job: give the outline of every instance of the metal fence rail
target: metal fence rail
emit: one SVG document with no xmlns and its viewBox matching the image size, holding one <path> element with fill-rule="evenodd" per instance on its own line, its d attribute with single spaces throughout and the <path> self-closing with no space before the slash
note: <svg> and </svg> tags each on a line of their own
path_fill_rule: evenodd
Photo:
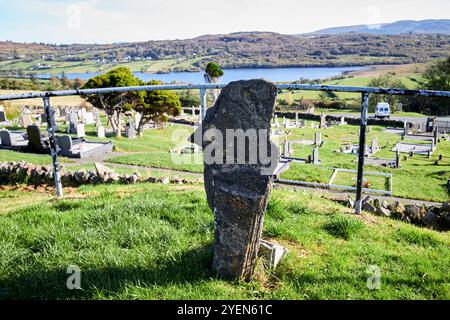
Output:
<svg viewBox="0 0 450 320">
<path fill-rule="evenodd" d="M 50 105 L 50 97 L 102 94 L 136 91 L 171 90 L 190 90 L 195 89 L 200 90 L 201 109 L 200 110 L 201 119 L 203 119 L 206 113 L 206 92 L 210 89 L 223 89 L 228 84 L 180 84 L 178 85 L 163 85 L 141 86 L 90 89 L 37 92 L 33 92 L 20 94 L 0 95 L 0 101 L 5 100 L 16 100 L 38 98 L 42 98 L 43 100 L 49 126 L 48 131 L 51 148 L 51 153 L 53 161 L 55 184 L 58 198 L 63 196 L 61 181 L 59 175 L 59 167 L 57 155 L 58 148 L 56 139 L 55 130 L 52 126 L 54 114 Z M 362 98 L 361 119 L 360 128 L 357 183 L 355 207 L 355 212 L 359 214 L 361 211 L 361 203 L 363 188 L 364 162 L 364 151 L 366 148 L 366 135 L 367 119 L 369 100 L 369 94 L 402 95 L 414 96 L 450 98 L 450 91 L 414 90 L 387 88 L 365 87 L 337 86 L 300 84 L 276 84 L 277 88 L 281 90 L 295 90 L 314 91 L 339 92 L 360 93 Z"/>
</svg>

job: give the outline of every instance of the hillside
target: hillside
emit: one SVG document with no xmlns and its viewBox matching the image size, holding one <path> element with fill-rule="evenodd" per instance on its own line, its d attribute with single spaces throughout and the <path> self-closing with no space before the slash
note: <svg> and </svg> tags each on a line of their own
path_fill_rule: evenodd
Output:
<svg viewBox="0 0 450 320">
<path fill-rule="evenodd" d="M 417 21 L 411 20 L 405 20 L 379 25 L 360 25 L 328 28 L 314 32 L 313 34 L 338 34 L 355 33 L 391 35 L 408 34 L 450 34 L 450 19 L 442 19 L 440 20 L 430 19 L 428 20 Z"/>
<path fill-rule="evenodd" d="M 287 257 L 275 271 L 264 270 L 260 262 L 256 279 L 249 283 L 229 282 L 217 278 L 212 271 L 213 215 L 207 205 L 202 185 L 181 186 L 146 183 L 134 185 L 85 186 L 66 190 L 66 199 L 58 201 L 52 198 L 51 190 L 35 190 L 18 187 L 1 187 L 0 196 L 8 200 L 8 205 L 0 208 L 0 299 L 260 299 L 450 299 L 448 288 L 450 261 L 448 257 L 449 235 L 412 226 L 402 222 L 365 214 L 359 217 L 352 215 L 350 209 L 310 193 L 275 190 L 271 197 L 264 223 L 263 238 L 283 244 L 290 249 Z M 66 290 L 67 268 L 71 264 L 82 269 L 81 290 Z M 380 289 L 372 291 L 368 286 L 371 275 L 371 265 L 381 269 Z"/>
<path fill-rule="evenodd" d="M 296 36 L 265 32 L 246 32 L 220 35 L 208 35 L 186 40 L 154 41 L 103 45 L 85 44 L 61 45 L 16 43 L 10 42 L 0 42 L 0 73 L 7 75 L 32 73 L 91 72 L 103 72 L 120 64 L 128 67 L 134 71 L 151 72 L 194 71 L 204 67 L 211 60 L 217 61 L 223 68 L 253 67 L 340 66 L 422 63 L 437 58 L 447 57 L 450 50 L 450 35 L 372 35 L 354 34 L 332 35 L 310 35 Z"/>
</svg>

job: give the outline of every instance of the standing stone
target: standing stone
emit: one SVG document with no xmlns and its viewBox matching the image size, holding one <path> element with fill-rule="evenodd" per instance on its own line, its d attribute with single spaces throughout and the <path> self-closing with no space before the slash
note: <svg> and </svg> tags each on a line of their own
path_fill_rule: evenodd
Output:
<svg viewBox="0 0 450 320">
<path fill-rule="evenodd" d="M 133 124 L 129 122 L 126 124 L 125 131 L 125 135 L 128 139 L 132 139 L 136 138 L 136 129 L 135 129 Z"/>
<path fill-rule="evenodd" d="M 322 133 L 320 132 L 316 132 L 315 135 L 315 145 L 317 146 L 321 145 L 322 141 Z"/>
<path fill-rule="evenodd" d="M 313 153 L 312 160 L 314 165 L 320 164 L 319 155 L 319 148 L 317 144 L 314 148 Z"/>
<path fill-rule="evenodd" d="M 139 127 L 139 125 L 142 118 L 142 114 L 141 114 L 138 112 L 136 112 L 134 122 L 136 131 Z"/>
<path fill-rule="evenodd" d="M 345 122 L 345 117 L 343 116 L 341 116 L 340 121 L 340 125 L 344 125 L 348 123 Z"/>
<path fill-rule="evenodd" d="M 74 112 L 70 112 L 69 117 L 69 133 L 75 133 L 77 132 L 78 118 L 77 112 L 72 111 Z"/>
<path fill-rule="evenodd" d="M 92 112 L 86 112 L 85 115 L 85 124 L 94 124 L 95 122 L 94 117 L 94 113 Z"/>
<path fill-rule="evenodd" d="M 193 105 L 192 108 L 191 113 L 194 118 L 196 114 L 195 112 L 195 108 Z"/>
<path fill-rule="evenodd" d="M 319 127 L 320 129 L 325 128 L 326 128 L 326 116 L 323 114 L 320 115 L 320 120 Z"/>
<path fill-rule="evenodd" d="M 0 122 L 5 122 L 7 121 L 6 114 L 4 110 L 4 106 L 2 105 L 0 105 Z"/>
<path fill-rule="evenodd" d="M 277 92 L 276 86 L 263 80 L 230 82 L 221 92 L 214 106 L 208 110 L 202 124 L 194 133 L 192 137 L 195 143 L 204 148 L 204 179 L 209 207 L 213 210 L 215 222 L 215 234 L 213 268 L 219 276 L 230 279 L 250 280 L 253 275 L 260 243 L 264 215 L 272 185 L 272 177 L 278 163 L 278 148 L 270 140 L 270 122 L 273 114 Z M 226 139 L 227 130 L 235 133 L 240 129 L 247 133 L 256 132 L 257 142 L 252 144 L 247 138 L 245 143 L 236 143 L 234 139 Z M 245 162 L 239 161 L 239 151 L 243 152 Z M 257 157 L 250 161 L 253 156 Z"/>
<path fill-rule="evenodd" d="M 379 148 L 378 144 L 378 140 L 379 139 L 375 138 L 371 141 L 371 154 L 374 155 L 377 151 L 378 153 Z"/>
<path fill-rule="evenodd" d="M 276 115 L 274 116 L 275 122 L 275 127 L 277 127 L 278 129 L 279 125 L 278 116 Z"/>
<path fill-rule="evenodd" d="M 20 116 L 20 121 L 21 127 L 26 128 L 30 125 L 32 124 L 31 116 L 30 114 L 30 110 L 26 107 L 22 109 Z"/>
<path fill-rule="evenodd" d="M 296 113 L 295 116 L 295 125 L 298 129 L 299 125 L 299 122 L 298 113 Z"/>
<path fill-rule="evenodd" d="M 105 128 L 102 126 L 98 126 L 97 129 L 97 137 L 100 138 L 105 138 Z"/>
<path fill-rule="evenodd" d="M 76 125 L 76 134 L 78 138 L 82 138 L 86 136 L 85 132 L 85 128 L 84 124 L 81 123 Z"/>
</svg>

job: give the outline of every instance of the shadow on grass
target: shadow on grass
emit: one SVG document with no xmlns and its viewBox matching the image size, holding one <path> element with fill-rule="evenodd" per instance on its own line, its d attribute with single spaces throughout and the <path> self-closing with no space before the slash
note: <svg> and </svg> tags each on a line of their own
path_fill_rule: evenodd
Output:
<svg viewBox="0 0 450 320">
<path fill-rule="evenodd" d="M 213 253 L 212 245 L 192 249 L 185 252 L 172 261 L 157 261 L 158 266 L 140 267 L 134 267 L 130 266 L 122 267 L 113 266 L 100 268 L 81 268 L 81 290 L 69 290 L 66 285 L 71 273 L 66 273 L 66 268 L 47 270 L 39 270 L 39 265 L 29 271 L 25 271 L 16 277 L 10 277 L 6 281 L 0 280 L 0 299 L 97 299 L 100 292 L 102 297 L 112 297 L 119 295 L 129 287 L 137 287 L 144 288 L 148 286 L 170 286 L 180 284 L 193 284 L 214 277 L 214 273 L 211 268 Z"/>
</svg>

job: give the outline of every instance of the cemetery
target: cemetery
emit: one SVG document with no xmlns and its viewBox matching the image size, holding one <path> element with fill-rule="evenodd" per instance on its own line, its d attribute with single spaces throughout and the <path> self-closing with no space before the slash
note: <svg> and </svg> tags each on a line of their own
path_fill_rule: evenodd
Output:
<svg viewBox="0 0 450 320">
<path fill-rule="evenodd" d="M 366 271 L 355 259 L 372 262 L 374 249 L 384 257 L 400 250 L 402 262 L 408 266 L 414 264 L 431 274 L 429 282 L 446 275 L 450 211 L 447 183 L 450 166 L 450 143 L 445 132 L 427 133 L 392 130 L 381 124 L 370 124 L 367 130 L 367 143 L 364 152 L 365 162 L 363 214 L 354 216 L 354 199 L 347 194 L 356 190 L 360 127 L 342 117 L 336 121 L 323 113 L 316 119 L 306 119 L 275 112 L 274 105 L 277 89 L 273 84 L 260 80 L 234 82 L 223 88 L 218 99 L 202 119 L 200 107 L 184 109 L 179 115 L 170 115 L 168 123 L 147 122 L 140 136 L 138 130 L 140 114 L 134 111 L 126 113 L 122 119 L 121 136 L 117 135 L 103 110 L 96 110 L 89 105 L 55 108 L 54 121 L 64 196 L 56 199 L 48 121 L 40 109 L 22 108 L 19 119 L 9 119 L 0 132 L 0 196 L 8 198 L 11 205 L 0 209 L 0 231 L 2 252 L 13 255 L 17 247 L 31 246 L 32 250 L 18 253 L 17 259 L 34 259 L 25 273 L 0 264 L 8 278 L 2 278 L 7 293 L 19 297 L 39 296 L 40 287 L 46 282 L 55 289 L 42 293 L 44 298 L 120 298 L 143 297 L 147 299 L 200 298 L 270 299 L 329 298 L 414 298 L 447 297 L 445 284 L 435 284 L 432 291 L 414 268 L 402 268 L 403 276 L 411 280 L 400 294 L 396 289 L 398 262 L 394 259 L 380 259 L 387 281 L 382 290 L 374 292 L 359 284 Z M 262 139 L 270 143 L 273 168 L 259 162 L 251 165 L 206 163 L 207 150 L 216 143 L 215 139 L 195 140 L 210 128 L 222 132 L 229 128 L 246 130 L 257 127 L 267 133 Z M 85 290 L 68 291 L 58 285 L 60 271 L 57 266 L 69 260 L 79 261 L 87 279 L 94 280 Z M 412 140 L 417 147 L 430 146 L 433 152 L 410 152 L 401 148 Z M 40 223 L 23 225 L 17 229 L 20 219 L 31 219 Z M 46 261 L 50 261 L 48 267 L 36 271 Z"/>
</svg>

